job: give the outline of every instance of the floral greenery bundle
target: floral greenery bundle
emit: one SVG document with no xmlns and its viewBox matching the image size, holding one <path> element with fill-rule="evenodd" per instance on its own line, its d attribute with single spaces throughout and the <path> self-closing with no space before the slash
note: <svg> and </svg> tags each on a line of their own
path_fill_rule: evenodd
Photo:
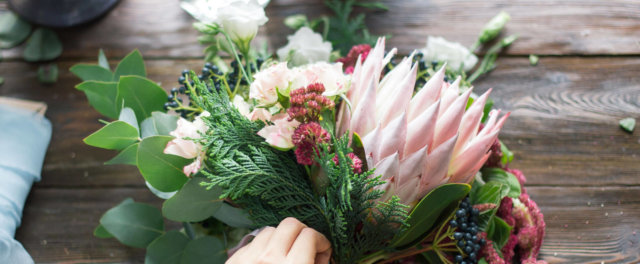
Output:
<svg viewBox="0 0 640 264">
<path fill-rule="evenodd" d="M 178 78 L 179 87 L 167 93 L 147 77 L 142 55 L 136 50 L 121 60 L 113 71 L 101 51 L 97 65 L 78 64 L 70 70 L 83 80 L 76 88 L 83 91 L 93 108 L 112 121 L 85 139 L 88 145 L 120 151 L 108 164 L 126 164 L 136 166 L 154 194 L 166 200 L 160 211 L 152 206 L 127 199 L 104 214 L 94 234 L 102 238 L 114 237 L 125 245 L 147 249 L 146 263 L 223 263 L 234 247 L 242 246 L 246 239 L 240 239 L 253 229 L 277 224 L 287 217 L 294 217 L 325 235 L 332 244 L 331 263 L 543 263 L 536 260 L 544 234 L 544 220 L 536 205 L 525 192 L 522 172 L 507 167 L 514 155 L 498 140 L 498 134 L 508 115 L 491 109 L 490 90 L 479 96 L 472 93 L 471 81 L 492 69 L 499 50 L 515 40 L 513 36 L 497 41 L 469 79 L 466 74 L 478 60 L 468 49 L 440 38 L 430 38 L 426 48 L 395 61 L 395 49 L 386 52 L 384 38 L 378 38 L 374 47 L 360 42 L 333 63 L 330 59 L 331 46 L 339 47 L 345 39 L 332 40 L 330 36 L 341 35 L 324 32 L 324 37 L 303 25 L 277 53 L 281 61 L 275 60 L 266 52 L 253 49 L 250 44 L 260 26 L 267 21 L 262 5 L 255 1 L 237 0 L 227 4 L 214 3 L 206 8 L 184 7 L 201 21 L 193 26 L 201 32 L 207 61 L 201 72 L 185 70 Z M 337 16 L 324 18 L 330 32 L 344 20 L 348 21 L 353 0 L 339 6 L 337 1 L 327 1 Z M 501 13 L 485 27 L 478 43 L 482 45 L 497 37 L 509 16 Z M 182 223 L 182 229 L 166 231 L 163 218 Z M 199 16 L 195 10 L 207 10 L 216 16 Z M 306 48 L 327 46 L 328 50 L 310 50 Z M 231 63 L 224 62 L 224 53 L 231 56 Z"/>
</svg>

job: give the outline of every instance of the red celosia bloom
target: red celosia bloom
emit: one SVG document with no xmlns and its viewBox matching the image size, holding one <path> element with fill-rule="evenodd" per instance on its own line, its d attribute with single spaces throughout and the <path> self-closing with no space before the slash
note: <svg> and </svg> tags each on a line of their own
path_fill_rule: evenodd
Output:
<svg viewBox="0 0 640 264">
<path fill-rule="evenodd" d="M 299 126 L 294 132 L 292 136 L 292 141 L 296 148 L 294 152 L 298 163 L 304 165 L 313 165 L 315 156 L 319 154 L 318 145 L 322 143 L 328 143 L 330 139 L 329 133 L 325 130 L 316 122 L 310 122 Z"/>
<path fill-rule="evenodd" d="M 352 162 L 351 166 L 354 172 L 357 173 L 361 173 L 362 171 L 362 161 L 353 153 L 349 153 L 348 152 L 347 157 L 350 158 Z M 337 166 L 339 163 L 338 157 L 336 154 L 332 160 Z"/>
<path fill-rule="evenodd" d="M 485 259 L 488 263 L 497 264 L 505 264 L 505 262 L 500 256 L 495 249 L 493 245 L 493 241 L 487 240 L 486 241 L 482 248 L 481 248 L 479 256 L 485 258 Z M 478 237 L 482 239 L 482 238 L 486 239 L 486 232 L 482 232 L 478 234 Z"/>
<path fill-rule="evenodd" d="M 303 87 L 290 91 L 290 107 L 287 111 L 290 120 L 296 120 L 302 123 L 316 122 L 319 118 L 320 112 L 324 109 L 331 108 L 335 106 L 334 102 L 321 94 L 325 91 L 324 85 L 320 83 L 314 83 L 304 87 Z"/>
<path fill-rule="evenodd" d="M 361 59 L 363 62 L 367 57 L 372 47 L 368 44 L 359 44 L 361 45 L 356 45 L 352 47 L 347 56 L 337 59 L 336 62 L 340 62 L 343 63 L 343 68 L 346 74 L 350 74 L 353 73 L 354 67 L 357 61 L 358 57 L 359 56 L 363 57 Z"/>
</svg>

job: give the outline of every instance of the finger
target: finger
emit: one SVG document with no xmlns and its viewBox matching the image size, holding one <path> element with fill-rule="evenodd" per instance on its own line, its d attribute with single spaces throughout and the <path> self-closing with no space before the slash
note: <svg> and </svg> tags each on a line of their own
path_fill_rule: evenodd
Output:
<svg viewBox="0 0 640 264">
<path fill-rule="evenodd" d="M 294 242 L 300 233 L 306 226 L 298 220 L 291 217 L 289 217 L 280 222 L 274 233 L 268 243 L 267 251 L 277 255 L 286 256 Z"/>
<path fill-rule="evenodd" d="M 331 244 L 323 235 L 311 228 L 304 228 L 293 244 L 287 256 L 288 263 L 309 263 L 307 264 L 317 263 L 326 264 L 329 260 L 331 252 Z"/>
<path fill-rule="evenodd" d="M 274 227 L 268 226 L 258 233 L 258 234 L 249 245 L 245 246 L 245 248 L 250 247 L 248 251 L 249 252 L 260 252 L 264 251 L 267 247 L 269 241 L 275 232 L 276 230 Z"/>
</svg>

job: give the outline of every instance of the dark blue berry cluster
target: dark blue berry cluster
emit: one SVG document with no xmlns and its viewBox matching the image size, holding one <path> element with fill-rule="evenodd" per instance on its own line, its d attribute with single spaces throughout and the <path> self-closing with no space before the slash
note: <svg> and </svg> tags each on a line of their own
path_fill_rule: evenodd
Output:
<svg viewBox="0 0 640 264">
<path fill-rule="evenodd" d="M 477 235 L 479 231 L 478 226 L 479 210 L 471 205 L 468 196 L 460 204 L 459 208 L 455 213 L 455 218 L 449 222 L 450 226 L 455 229 L 453 236 L 460 253 L 455 255 L 454 258 L 455 263 L 466 264 L 473 264 L 477 263 L 478 253 L 486 241 L 484 239 L 480 239 Z"/>
</svg>

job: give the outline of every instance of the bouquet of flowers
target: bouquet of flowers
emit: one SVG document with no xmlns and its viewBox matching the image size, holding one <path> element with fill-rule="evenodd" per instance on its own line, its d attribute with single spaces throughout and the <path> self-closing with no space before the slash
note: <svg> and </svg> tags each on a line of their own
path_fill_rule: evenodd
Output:
<svg viewBox="0 0 640 264">
<path fill-rule="evenodd" d="M 470 50 L 440 38 L 429 38 L 426 49 L 401 57 L 385 47 L 385 38 L 373 38 L 350 13 L 353 5 L 381 8 L 379 3 L 334 0 L 325 2 L 336 14 L 310 21 L 304 16 L 289 17 L 286 24 L 297 30 L 274 59 L 267 51 L 254 49 L 250 44 L 260 26 L 267 21 L 261 2 L 240 0 L 198 7 L 203 2 L 185 2 L 185 8 L 201 21 L 193 25 L 204 35 L 199 39 L 206 44 L 204 68 L 198 72 L 186 70 L 178 78 L 179 87 L 167 93 L 147 77 L 141 55 L 136 50 L 121 60 L 112 72 L 102 51 L 97 65 L 81 64 L 70 69 L 84 81 L 75 88 L 84 91 L 92 107 L 112 121 L 85 139 L 88 145 L 120 151 L 108 164 L 136 165 L 151 191 L 165 200 L 161 210 L 128 198 L 104 214 L 94 234 L 103 238 L 114 237 L 127 246 L 147 248 L 146 263 L 223 263 L 236 245 L 242 246 L 251 229 L 275 225 L 292 216 L 325 235 L 332 245 L 331 263 L 541 263 L 536 259 L 544 236 L 544 220 L 537 206 L 526 193 L 523 173 L 507 166 L 514 156 L 497 137 L 509 115 L 493 109 L 489 90 L 481 95 L 474 95 L 471 81 L 494 68 L 498 52 L 516 39 L 510 36 L 496 42 L 476 68 L 477 57 L 471 51 L 497 38 L 509 15 L 501 13 L 484 27 L 477 44 Z M 182 223 L 182 229 L 165 230 L 163 218 Z M 337 32 L 366 35 L 359 44 Z M 212 17 L 196 13 L 206 9 Z M 475 69 L 468 79 L 465 73 Z M 348 22 L 357 25 L 346 29 Z"/>
</svg>

